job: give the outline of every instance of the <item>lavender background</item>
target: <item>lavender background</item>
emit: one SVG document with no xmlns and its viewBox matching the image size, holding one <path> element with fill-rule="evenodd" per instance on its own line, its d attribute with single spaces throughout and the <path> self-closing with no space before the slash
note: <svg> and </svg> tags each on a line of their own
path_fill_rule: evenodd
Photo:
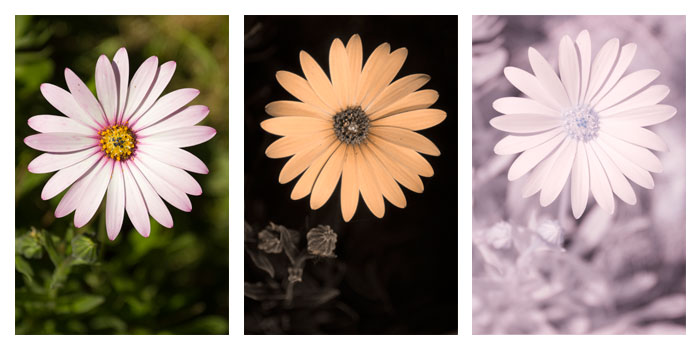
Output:
<svg viewBox="0 0 700 350">
<path fill-rule="evenodd" d="M 474 16 L 472 20 L 473 38 L 473 123 L 473 244 L 472 330 L 474 334 L 685 334 L 685 83 L 685 16 Z M 666 84 L 672 91 L 662 103 L 677 107 L 678 114 L 669 121 L 650 128 L 667 142 L 670 152 L 655 152 L 664 166 L 664 173 L 654 174 L 655 188 L 649 191 L 633 184 L 639 202 L 633 207 L 616 199 L 615 215 L 609 216 L 590 197 L 585 214 L 577 221 L 572 217 L 567 186 L 558 199 L 548 207 L 541 208 L 535 196 L 523 200 L 520 194 L 524 179 L 509 183 L 506 177 L 507 169 L 517 155 L 499 156 L 493 153 L 493 147 L 505 134 L 491 127 L 487 121 L 500 114 L 490 106 L 496 98 L 521 95 L 503 76 L 503 68 L 510 65 L 531 71 L 527 55 L 528 46 L 536 48 L 556 67 L 559 41 L 565 34 L 574 38 L 584 28 L 591 33 L 593 56 L 609 38 L 618 37 L 621 45 L 632 42 L 638 45 L 635 57 L 627 73 L 646 68 L 659 69 L 662 75 L 652 84 Z"/>
</svg>

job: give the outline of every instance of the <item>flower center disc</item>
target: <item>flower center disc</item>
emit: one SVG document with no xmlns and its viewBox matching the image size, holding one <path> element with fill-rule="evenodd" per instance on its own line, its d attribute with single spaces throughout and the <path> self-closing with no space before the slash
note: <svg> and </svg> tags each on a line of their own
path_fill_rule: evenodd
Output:
<svg viewBox="0 0 700 350">
<path fill-rule="evenodd" d="M 135 147 L 136 141 L 132 131 L 125 125 L 116 125 L 106 128 L 99 132 L 101 136 L 100 142 L 102 149 L 107 156 L 118 161 L 126 160 L 130 158 Z"/>
<path fill-rule="evenodd" d="M 564 128 L 569 136 L 577 140 L 587 142 L 594 139 L 598 136 L 598 132 L 600 128 L 599 123 L 599 118 L 597 114 L 593 109 L 586 105 L 579 105 L 563 113 L 564 123 Z"/>
<path fill-rule="evenodd" d="M 343 142 L 349 144 L 360 144 L 364 142 L 367 137 L 369 126 L 369 118 L 361 108 L 358 106 L 356 107 L 351 107 L 337 114 L 333 118 L 333 129 L 338 139 Z"/>
</svg>

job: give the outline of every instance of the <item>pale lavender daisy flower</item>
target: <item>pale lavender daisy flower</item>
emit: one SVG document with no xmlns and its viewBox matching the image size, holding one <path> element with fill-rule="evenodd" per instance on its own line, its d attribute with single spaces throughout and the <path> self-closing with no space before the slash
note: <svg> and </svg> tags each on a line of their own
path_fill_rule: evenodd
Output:
<svg viewBox="0 0 700 350">
<path fill-rule="evenodd" d="M 590 191 L 596 201 L 603 209 L 612 214 L 615 207 L 613 194 L 628 204 L 636 204 L 636 195 L 628 179 L 647 189 L 655 187 L 651 172 L 662 172 L 661 162 L 650 150 L 667 151 L 668 147 L 660 137 L 644 127 L 664 122 L 675 115 L 676 109 L 671 106 L 658 104 L 669 94 L 669 87 L 662 85 L 654 85 L 642 90 L 659 76 L 660 72 L 652 69 L 643 69 L 623 76 L 635 55 L 636 45 L 632 43 L 620 47 L 619 39 L 615 38 L 607 41 L 592 60 L 590 34 L 584 29 L 574 41 L 568 35 L 562 38 L 559 48 L 559 76 L 541 54 L 533 48 L 529 48 L 529 60 L 535 75 L 514 67 L 506 67 L 504 73 L 507 79 L 528 98 L 506 97 L 494 101 L 493 108 L 504 115 L 493 118 L 490 123 L 494 128 L 517 135 L 509 135 L 496 144 L 494 151 L 498 154 L 513 154 L 522 152 L 509 169 L 508 178 L 511 182 L 531 172 L 524 186 L 523 197 L 528 197 L 540 191 L 539 203 L 546 207 L 557 198 L 571 175 L 571 205 L 574 217 L 579 218 L 585 210 Z"/>
<path fill-rule="evenodd" d="M 200 195 L 203 189 L 187 171 L 203 174 L 209 173 L 203 161 L 181 148 L 197 145 L 210 139 L 217 133 L 212 127 L 195 125 L 207 116 L 209 109 L 205 106 L 185 106 L 200 93 L 195 89 L 180 89 L 159 97 L 173 76 L 176 65 L 173 60 L 158 66 L 158 57 L 152 56 L 141 65 L 129 83 L 129 64 L 126 48 L 120 48 L 111 62 L 105 55 L 99 57 L 96 67 L 96 80 L 97 99 L 76 74 L 66 67 L 65 76 L 69 92 L 51 84 L 41 84 L 41 91 L 46 100 L 65 116 L 39 115 L 31 117 L 28 121 L 29 126 L 40 133 L 25 138 L 25 144 L 44 153 L 29 163 L 28 170 L 33 173 L 47 173 L 57 171 L 44 186 L 41 198 L 46 201 L 70 187 L 56 208 L 55 216 L 61 218 L 75 211 L 74 220 L 75 227 L 82 227 L 93 217 L 106 193 L 106 227 L 109 239 L 114 240 L 120 232 L 125 210 L 137 231 L 146 238 L 150 232 L 150 215 L 164 227 L 172 227 L 173 219 L 162 199 L 181 210 L 189 212 L 193 208 L 187 195 Z"/>
</svg>

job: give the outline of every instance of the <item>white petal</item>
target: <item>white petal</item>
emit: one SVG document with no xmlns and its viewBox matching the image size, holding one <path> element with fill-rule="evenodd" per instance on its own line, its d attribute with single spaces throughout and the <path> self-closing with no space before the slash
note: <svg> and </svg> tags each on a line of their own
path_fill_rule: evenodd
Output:
<svg viewBox="0 0 700 350">
<path fill-rule="evenodd" d="M 584 101 L 588 103 L 598 91 L 607 78 L 614 63 L 617 57 L 619 46 L 619 39 L 614 38 L 605 43 L 595 58 L 592 65 L 590 81 L 589 84 Z"/>
<path fill-rule="evenodd" d="M 581 60 L 581 87 L 579 97 L 578 99 L 579 103 L 584 100 L 584 99 L 589 83 L 591 64 L 591 44 L 589 32 L 585 30 L 580 32 L 576 39 L 576 45 L 577 45 Z"/>
<path fill-rule="evenodd" d="M 589 178 L 588 159 L 585 146 L 583 142 L 577 142 L 577 150 L 571 173 L 571 197 L 572 213 L 576 219 L 580 218 L 584 211 L 587 205 L 589 193 Z"/>
<path fill-rule="evenodd" d="M 554 99 L 558 103 L 560 107 L 566 107 L 571 105 L 565 89 L 560 80 L 551 66 L 541 54 L 534 48 L 530 47 L 528 53 L 531 66 L 535 74 L 541 85 Z"/>
<path fill-rule="evenodd" d="M 123 173 L 121 162 L 116 162 L 108 188 L 107 192 L 106 207 L 106 227 L 109 240 L 114 240 L 119 233 L 123 223 L 124 212 L 125 208 L 125 189 Z"/>
<path fill-rule="evenodd" d="M 70 166 L 83 160 L 100 151 L 100 147 L 94 147 L 82 151 L 67 153 L 44 153 L 32 160 L 28 166 L 29 171 L 36 174 L 53 172 Z"/>
<path fill-rule="evenodd" d="M 642 187 L 649 189 L 654 189 L 654 182 L 650 173 L 623 156 L 613 148 L 606 143 L 603 139 L 599 138 L 595 141 L 618 167 L 625 176 Z"/>
<path fill-rule="evenodd" d="M 570 142 L 575 142 L 571 140 L 573 139 L 566 137 L 561 146 L 557 146 L 556 150 L 537 165 L 528 178 L 523 190 L 522 196 L 525 198 L 529 197 L 536 193 L 543 188 L 546 179 L 551 170 L 554 165 L 556 160 L 563 150 Z"/>
<path fill-rule="evenodd" d="M 594 106 L 596 110 L 604 110 L 620 102 L 638 91 L 650 83 L 658 77 L 660 73 L 658 70 L 647 69 L 634 72 L 622 78 L 609 93 L 596 104 Z"/>
<path fill-rule="evenodd" d="M 129 64 L 127 50 L 122 46 L 115 54 L 113 58 L 113 68 L 115 72 L 115 77 L 117 81 L 119 94 L 119 99 L 118 120 L 122 120 L 125 109 L 128 92 L 129 78 Z"/>
<path fill-rule="evenodd" d="M 576 49 L 572 40 L 568 35 L 565 35 L 560 42 L 559 51 L 559 69 L 562 82 L 567 92 L 571 105 L 577 105 L 580 91 L 580 72 L 578 56 Z"/>
<path fill-rule="evenodd" d="M 521 69 L 514 67 L 507 67 L 503 70 L 507 80 L 515 87 L 529 97 L 556 111 L 560 111 L 562 108 L 549 94 L 542 86 L 537 78 L 533 75 Z"/>
<path fill-rule="evenodd" d="M 644 169 L 653 172 L 662 172 L 663 168 L 660 161 L 652 152 L 645 148 L 621 140 L 602 131 L 599 134 L 599 138 L 603 140 L 608 145 L 619 153 Z"/>
<path fill-rule="evenodd" d="M 511 114 L 509 115 L 504 115 L 492 118 L 489 122 L 493 127 L 502 131 L 516 133 L 529 133 L 545 131 L 562 126 L 563 123 L 561 119 L 550 117 L 552 116 L 529 114 Z"/>
<path fill-rule="evenodd" d="M 669 94 L 670 90 L 666 85 L 653 85 L 640 93 L 624 101 L 598 113 L 599 117 L 608 117 L 624 111 L 655 105 L 660 102 Z"/>
<path fill-rule="evenodd" d="M 531 135 L 526 135 L 522 136 L 518 135 L 508 135 L 500 141 L 494 146 L 494 151 L 496 154 L 503 155 L 519 153 L 532 148 L 541 144 L 557 135 L 564 130 L 561 128 L 556 128 L 548 131 Z"/>
<path fill-rule="evenodd" d="M 668 147 L 664 141 L 656 134 L 644 128 L 631 125 L 613 124 L 605 123 L 604 121 L 600 124 L 602 130 L 622 140 L 644 147 L 658 151 L 668 151 Z"/>
<path fill-rule="evenodd" d="M 629 66 L 633 58 L 636 51 L 636 44 L 627 44 L 621 49 L 619 58 L 615 67 L 607 80 L 605 84 L 592 100 L 590 104 L 595 105 L 617 84 L 620 78 L 624 73 Z"/>
<path fill-rule="evenodd" d="M 543 206 L 547 206 L 554 201 L 562 190 L 567 180 L 570 173 L 576 152 L 578 142 L 572 141 L 563 147 L 562 151 L 556 159 L 555 164 L 550 171 L 540 194 L 540 204 Z"/>
<path fill-rule="evenodd" d="M 505 97 L 497 99 L 493 103 L 493 108 L 497 111 L 503 114 L 537 114 L 557 117 L 561 115 L 558 111 L 546 106 L 535 100 L 529 98 L 515 97 Z"/>
<path fill-rule="evenodd" d="M 101 55 L 98 60 L 95 73 L 95 81 L 96 89 L 99 101 L 102 106 L 103 107 L 109 123 L 111 124 L 115 123 L 117 117 L 119 105 L 119 95 L 117 83 L 114 70 L 111 62 L 105 55 Z"/>
<path fill-rule="evenodd" d="M 522 153 L 513 163 L 510 168 L 508 174 L 508 180 L 512 181 L 521 177 L 533 168 L 555 149 L 565 138 L 566 134 L 562 133 L 544 143 L 543 143 Z"/>
<path fill-rule="evenodd" d="M 586 143 L 585 145 L 588 158 L 588 165 L 590 173 L 590 185 L 591 191 L 597 203 L 606 211 L 610 214 L 614 213 L 615 204 L 613 194 L 606 174 L 593 150 L 590 145 L 590 143 Z"/>
<path fill-rule="evenodd" d="M 631 205 L 636 204 L 636 196 L 630 184 L 616 165 L 600 147 L 594 140 L 590 145 L 601 164 L 607 176 L 613 192 L 621 199 L 625 202 Z"/>
<path fill-rule="evenodd" d="M 642 107 L 622 112 L 603 118 L 603 121 L 608 124 L 632 125 L 639 126 L 647 126 L 661 123 L 673 117 L 677 111 L 674 107 L 666 105 L 654 105 L 652 106 Z"/>
</svg>

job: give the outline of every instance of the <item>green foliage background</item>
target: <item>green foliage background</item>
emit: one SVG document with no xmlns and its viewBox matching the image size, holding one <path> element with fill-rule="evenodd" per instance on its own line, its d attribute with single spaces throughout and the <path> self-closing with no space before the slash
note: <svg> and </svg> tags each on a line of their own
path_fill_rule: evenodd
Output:
<svg viewBox="0 0 700 350">
<path fill-rule="evenodd" d="M 16 233 L 15 315 L 16 334 L 228 334 L 228 16 L 60 16 L 40 17 L 16 16 L 15 21 L 15 85 Z M 211 173 L 204 175 L 192 174 L 203 187 L 203 195 L 191 198 L 194 210 L 187 214 L 169 206 L 175 226 L 168 230 L 152 220 L 150 238 L 140 237 L 126 217 L 120 234 L 115 241 L 109 241 L 105 232 L 104 203 L 90 223 L 77 230 L 73 225 L 73 214 L 56 220 L 53 213 L 62 195 L 47 201 L 40 200 L 42 186 L 52 174 L 32 174 L 27 171 L 27 164 L 41 153 L 24 145 L 23 138 L 34 133 L 27 125 L 27 119 L 36 114 L 60 114 L 44 99 L 39 90 L 40 83 L 48 82 L 66 88 L 62 71 L 68 66 L 94 91 L 94 70 L 98 58 L 102 53 L 111 58 L 120 47 L 126 47 L 129 55 L 131 75 L 146 58 L 155 54 L 161 62 L 176 60 L 177 70 L 165 93 L 185 87 L 197 88 L 202 92 L 192 103 L 207 105 L 211 112 L 202 123 L 217 128 L 217 135 L 209 142 L 188 149 L 208 165 Z"/>
</svg>

